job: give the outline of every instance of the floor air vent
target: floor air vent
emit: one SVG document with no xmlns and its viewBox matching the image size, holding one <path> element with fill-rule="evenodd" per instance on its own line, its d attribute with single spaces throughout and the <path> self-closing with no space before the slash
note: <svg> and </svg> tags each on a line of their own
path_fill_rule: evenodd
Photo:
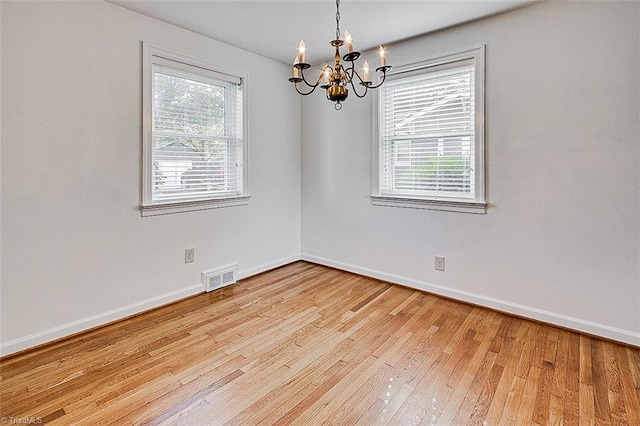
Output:
<svg viewBox="0 0 640 426">
<path fill-rule="evenodd" d="M 207 292 L 209 292 L 220 288 L 235 283 L 237 279 L 237 263 L 229 265 L 204 271 L 201 272 L 201 281 Z"/>
</svg>

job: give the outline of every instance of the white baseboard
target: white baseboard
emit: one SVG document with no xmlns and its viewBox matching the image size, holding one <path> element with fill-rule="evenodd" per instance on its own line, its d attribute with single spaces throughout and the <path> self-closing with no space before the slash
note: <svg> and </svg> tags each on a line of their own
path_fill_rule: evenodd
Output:
<svg viewBox="0 0 640 426">
<path fill-rule="evenodd" d="M 81 332 L 119 320 L 139 313 L 165 305 L 200 293 L 204 292 L 204 288 L 200 283 L 183 289 L 151 298 L 86 318 L 39 332 L 4 343 L 0 344 L 0 356 L 4 356 L 27 349 Z"/>
<path fill-rule="evenodd" d="M 190 287 L 145 300 L 93 316 L 39 332 L 0 344 L 0 357 L 8 355 L 56 340 L 119 320 L 156 308 L 163 306 L 206 291 L 201 283 Z M 300 260 L 300 255 L 294 255 L 238 272 L 238 279 L 242 279 Z"/>
<path fill-rule="evenodd" d="M 301 259 L 297 253 L 296 255 L 289 256 L 248 269 L 239 271 L 238 274 L 238 279 L 242 279 L 273 269 L 283 266 L 290 263 L 295 262 Z"/>
<path fill-rule="evenodd" d="M 640 347 L 640 333 L 613 327 L 581 319 L 518 304 L 451 288 L 443 286 L 353 265 L 321 257 L 302 253 L 301 260 L 307 261 L 386 281 L 457 300 L 470 303 L 527 318 L 597 336 Z"/>
<path fill-rule="evenodd" d="M 528 318 L 640 347 L 640 333 L 625 330 L 505 301 L 416 280 L 308 254 L 300 255 L 294 255 L 238 272 L 238 279 L 243 279 L 299 260 L 303 260 L 379 279 L 412 288 Z M 200 283 L 183 289 L 148 299 L 90 317 L 52 328 L 0 344 L 0 356 L 5 356 L 100 326 L 204 292 L 204 288 Z"/>
</svg>

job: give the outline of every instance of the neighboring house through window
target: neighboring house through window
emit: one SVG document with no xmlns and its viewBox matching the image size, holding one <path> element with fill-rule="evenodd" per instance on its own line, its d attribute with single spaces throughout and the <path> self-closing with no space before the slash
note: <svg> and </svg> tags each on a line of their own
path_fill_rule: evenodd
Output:
<svg viewBox="0 0 640 426">
<path fill-rule="evenodd" d="M 380 205 L 481 213 L 485 212 L 484 183 L 484 46 L 477 49 L 397 68 L 380 89 L 375 117 L 379 125 L 374 150 L 374 184 L 372 200 L 375 205 Z"/>
<path fill-rule="evenodd" d="M 246 147 L 246 74 L 242 72 L 144 43 L 143 50 L 143 186 L 142 216 L 247 204 L 249 196 L 247 192 Z"/>
</svg>

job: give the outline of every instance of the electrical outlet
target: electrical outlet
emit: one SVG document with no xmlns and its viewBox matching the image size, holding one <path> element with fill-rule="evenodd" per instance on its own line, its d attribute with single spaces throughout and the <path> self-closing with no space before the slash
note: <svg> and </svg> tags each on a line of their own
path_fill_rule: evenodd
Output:
<svg viewBox="0 0 640 426">
<path fill-rule="evenodd" d="M 445 257 L 443 256 L 435 256 L 435 270 L 441 271 L 445 271 Z"/>
<path fill-rule="evenodd" d="M 194 262 L 195 256 L 195 249 L 193 248 L 189 248 L 185 249 L 185 263 L 190 263 Z"/>
</svg>

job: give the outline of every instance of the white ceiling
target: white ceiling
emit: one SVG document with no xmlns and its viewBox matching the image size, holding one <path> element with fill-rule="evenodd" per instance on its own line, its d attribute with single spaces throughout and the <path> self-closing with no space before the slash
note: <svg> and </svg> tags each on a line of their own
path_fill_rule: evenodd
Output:
<svg viewBox="0 0 640 426">
<path fill-rule="evenodd" d="M 209 0 L 106 0 L 117 5 L 284 63 L 291 63 L 296 55 L 298 42 L 303 38 L 307 46 L 307 62 L 315 63 L 329 61 L 333 55 L 328 42 L 335 38 L 336 22 L 336 9 L 335 0 L 291 0 L 287 1 Z M 365 51 L 383 45 L 529 5 L 540 0 L 381 0 L 340 0 L 340 32 L 347 30 L 352 34 L 355 50 Z"/>
</svg>

